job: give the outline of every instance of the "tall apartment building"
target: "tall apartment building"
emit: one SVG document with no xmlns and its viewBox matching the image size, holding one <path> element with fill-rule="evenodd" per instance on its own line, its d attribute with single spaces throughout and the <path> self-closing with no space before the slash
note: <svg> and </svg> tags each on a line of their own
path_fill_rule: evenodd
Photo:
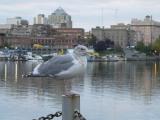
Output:
<svg viewBox="0 0 160 120">
<path fill-rule="evenodd" d="M 129 25 L 119 24 L 117 25 L 111 25 L 111 28 L 103 28 L 97 27 L 92 29 L 92 33 L 95 37 L 96 35 L 97 40 L 104 40 L 109 39 L 114 42 L 115 47 L 119 47 L 124 48 L 129 45 L 133 45 L 134 43 L 135 36 L 135 32 L 129 29 Z"/>
<path fill-rule="evenodd" d="M 47 24 L 47 19 L 44 14 L 39 14 L 35 17 L 34 18 L 34 24 Z"/>
<path fill-rule="evenodd" d="M 152 18 L 152 16 L 146 16 L 144 20 L 134 19 L 132 19 L 131 24 L 131 29 L 135 31 L 136 31 L 136 35 L 137 41 L 143 41 L 145 45 L 147 45 L 154 42 L 160 35 L 160 22 L 154 21 Z"/>
<path fill-rule="evenodd" d="M 7 24 L 12 25 L 28 25 L 29 24 L 27 20 L 23 19 L 20 17 L 15 17 L 13 18 L 7 18 Z"/>
<path fill-rule="evenodd" d="M 52 14 L 48 16 L 48 24 L 52 25 L 54 29 L 55 28 L 72 28 L 72 23 L 71 16 L 64 11 L 64 9 L 60 8 L 59 8 L 55 10 L 53 14 L 52 12 Z"/>
</svg>

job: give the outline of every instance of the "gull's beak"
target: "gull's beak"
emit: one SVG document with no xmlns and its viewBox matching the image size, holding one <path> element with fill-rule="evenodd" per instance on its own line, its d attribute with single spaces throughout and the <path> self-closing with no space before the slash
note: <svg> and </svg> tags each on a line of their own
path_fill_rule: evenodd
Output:
<svg viewBox="0 0 160 120">
<path fill-rule="evenodd" d="M 92 55 L 93 53 L 94 52 L 88 51 L 87 50 L 87 55 Z"/>
<path fill-rule="evenodd" d="M 87 51 L 86 55 L 87 54 L 89 56 L 99 56 L 99 54 L 93 51 Z"/>
</svg>

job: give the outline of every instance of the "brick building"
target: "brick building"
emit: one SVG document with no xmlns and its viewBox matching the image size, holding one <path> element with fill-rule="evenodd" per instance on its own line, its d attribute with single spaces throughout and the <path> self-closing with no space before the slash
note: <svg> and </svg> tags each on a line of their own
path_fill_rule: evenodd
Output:
<svg viewBox="0 0 160 120">
<path fill-rule="evenodd" d="M 74 45 L 73 44 L 75 45 L 76 44 L 83 44 L 84 42 L 84 33 L 85 35 L 84 29 L 80 28 L 57 28 L 56 30 L 55 28 L 56 34 L 63 36 L 64 38 L 68 38 L 68 41 L 71 41 L 67 43 Z M 69 46 L 71 46 L 70 44 Z"/>
<path fill-rule="evenodd" d="M 75 36 L 69 35 L 70 36 L 59 35 L 55 35 L 52 37 L 32 37 L 32 45 L 34 44 L 38 44 L 51 48 L 63 48 L 61 49 L 73 48 L 74 46 L 75 45 L 76 45 L 78 40 Z"/>
<path fill-rule="evenodd" d="M 12 47 L 17 48 L 15 47 L 24 48 L 31 48 L 32 47 L 32 43 L 31 38 L 26 36 L 27 37 L 23 36 L 6 36 L 5 38 L 5 42 L 8 42 L 6 43 Z"/>
<path fill-rule="evenodd" d="M 9 45 L 13 47 L 30 48 L 32 48 L 34 44 L 37 44 L 49 47 L 50 48 L 73 48 L 74 46 L 82 41 L 84 37 L 84 29 L 78 28 L 57 28 L 55 29 L 50 26 L 51 25 L 36 24 L 32 26 L 27 26 L 17 25 L 19 26 L 14 25 L 10 30 L 8 30 L 3 34 L 5 35 L 1 35 L 0 40 L 1 40 L 0 43 L 3 44 L 4 44 L 3 40 L 4 41 Z M 4 32 L 3 29 L 2 31 Z"/>
</svg>

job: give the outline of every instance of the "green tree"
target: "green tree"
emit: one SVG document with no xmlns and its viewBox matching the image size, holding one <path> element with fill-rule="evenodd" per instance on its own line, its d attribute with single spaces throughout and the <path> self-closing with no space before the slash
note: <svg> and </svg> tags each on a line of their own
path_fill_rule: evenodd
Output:
<svg viewBox="0 0 160 120">
<path fill-rule="evenodd" d="M 160 37 L 157 39 L 156 40 L 152 45 L 152 49 L 159 54 L 160 54 Z"/>
<path fill-rule="evenodd" d="M 105 41 L 99 41 L 95 44 L 94 49 L 96 52 L 103 52 L 107 50 L 107 47 Z"/>
<path fill-rule="evenodd" d="M 147 54 L 145 55 L 152 55 L 152 49 L 153 49 L 151 44 L 150 43 L 147 47 L 142 41 L 139 41 L 136 46 L 135 48 L 136 50 L 142 52 Z"/>
<path fill-rule="evenodd" d="M 145 52 L 146 48 L 146 47 L 142 41 L 138 41 L 140 42 L 137 42 L 137 44 L 135 48 L 136 50 L 141 52 Z"/>
<path fill-rule="evenodd" d="M 145 50 L 147 55 L 153 55 L 152 52 L 152 45 L 150 43 L 147 47 L 146 45 L 146 50 Z"/>
</svg>

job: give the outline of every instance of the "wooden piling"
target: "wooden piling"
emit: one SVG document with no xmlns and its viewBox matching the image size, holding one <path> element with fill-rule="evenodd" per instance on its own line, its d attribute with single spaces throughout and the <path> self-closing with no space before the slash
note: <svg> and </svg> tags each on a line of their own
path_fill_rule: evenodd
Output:
<svg viewBox="0 0 160 120">
<path fill-rule="evenodd" d="M 73 120 L 74 112 L 76 110 L 80 111 L 80 95 L 78 94 L 73 93 L 69 93 L 65 95 L 62 95 L 62 119 L 65 120 Z"/>
</svg>

